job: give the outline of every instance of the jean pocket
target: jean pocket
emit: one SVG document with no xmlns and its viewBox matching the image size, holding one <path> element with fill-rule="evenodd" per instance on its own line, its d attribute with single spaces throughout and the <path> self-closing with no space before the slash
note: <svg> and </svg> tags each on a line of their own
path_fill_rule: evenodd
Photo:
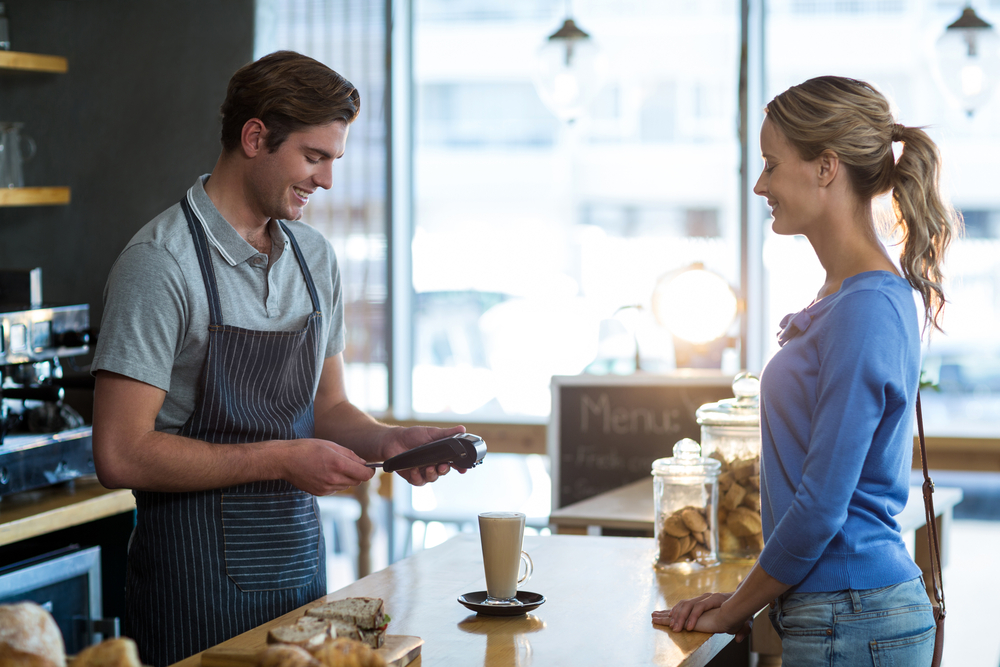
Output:
<svg viewBox="0 0 1000 667">
<path fill-rule="evenodd" d="M 805 637 L 829 637 L 833 635 L 833 603 L 825 602 L 802 604 L 789 608 L 783 606 L 780 614 L 779 621 L 784 633 L 790 636 Z"/>
<path fill-rule="evenodd" d="M 887 640 L 875 640 L 870 643 L 872 658 L 875 667 L 919 667 L 931 664 L 933 654 L 936 628 L 932 626 L 929 630 L 915 635 Z"/>
<path fill-rule="evenodd" d="M 262 494 L 222 494 L 222 518 L 224 537 L 225 563 L 227 575 L 242 591 L 249 592 L 299 588 L 311 582 L 318 572 L 320 529 L 312 496 L 301 492 Z"/>
</svg>

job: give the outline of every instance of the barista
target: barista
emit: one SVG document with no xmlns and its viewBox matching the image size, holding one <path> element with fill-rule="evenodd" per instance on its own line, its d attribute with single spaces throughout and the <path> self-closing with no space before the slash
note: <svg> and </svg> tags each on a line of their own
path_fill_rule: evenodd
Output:
<svg viewBox="0 0 1000 667">
<path fill-rule="evenodd" d="M 105 291 L 105 311 L 93 366 L 96 376 L 93 447 L 97 472 L 104 486 L 134 488 L 138 516 L 128 555 L 125 632 L 137 641 L 144 664 L 168 665 L 326 595 L 325 557 L 315 498 L 367 482 L 374 474 L 365 461 L 381 461 L 420 444 L 465 430 L 391 427 L 377 422 L 350 403 L 345 392 L 343 299 L 337 260 L 330 245 L 318 232 L 298 220 L 314 191 L 331 188 L 333 162 L 344 155 L 349 129 L 360 110 L 359 93 L 347 80 L 316 60 L 291 52 L 277 52 L 243 67 L 232 76 L 222 111 L 222 150 L 212 174 L 199 177 L 180 202 L 153 219 L 134 236 L 113 265 Z M 431 482 L 450 469 L 444 465 L 400 473 L 414 485 Z"/>
</svg>

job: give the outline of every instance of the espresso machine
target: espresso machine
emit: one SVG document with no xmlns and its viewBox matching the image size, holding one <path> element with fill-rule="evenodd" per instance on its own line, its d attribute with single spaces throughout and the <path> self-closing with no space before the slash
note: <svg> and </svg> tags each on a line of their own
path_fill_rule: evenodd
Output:
<svg viewBox="0 0 1000 667">
<path fill-rule="evenodd" d="M 89 306 L 85 304 L 57 306 L 43 304 L 41 296 L 41 269 L 27 271 L 0 270 L 0 497 L 66 481 L 94 473 L 91 428 L 73 408 L 64 402 L 65 388 L 92 382 L 89 376 L 82 379 L 64 377 L 62 360 L 88 353 L 90 348 Z"/>
</svg>

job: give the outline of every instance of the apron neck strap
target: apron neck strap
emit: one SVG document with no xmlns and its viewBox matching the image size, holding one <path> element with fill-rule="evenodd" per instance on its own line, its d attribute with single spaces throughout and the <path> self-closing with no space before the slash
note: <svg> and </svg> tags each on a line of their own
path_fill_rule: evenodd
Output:
<svg viewBox="0 0 1000 667">
<path fill-rule="evenodd" d="M 320 303 L 315 284 L 299 245 L 295 237 L 285 223 L 279 220 L 278 223 L 289 238 L 305 280 L 313 305 L 315 313 L 321 313 Z"/>
<path fill-rule="evenodd" d="M 209 299 L 210 319 L 210 325 L 217 326 L 222 326 L 222 311 L 218 288 L 209 250 L 206 234 L 202 226 L 196 218 L 185 196 L 180 203 L 193 238 L 196 252 Z"/>
</svg>

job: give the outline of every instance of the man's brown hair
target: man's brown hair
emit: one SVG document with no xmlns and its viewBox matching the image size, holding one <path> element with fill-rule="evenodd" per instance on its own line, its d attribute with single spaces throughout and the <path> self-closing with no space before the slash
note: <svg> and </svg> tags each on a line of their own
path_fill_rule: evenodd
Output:
<svg viewBox="0 0 1000 667">
<path fill-rule="evenodd" d="M 221 107 L 222 119 L 221 141 L 225 152 L 236 149 L 240 145 L 242 129 L 248 120 L 258 118 L 267 129 L 265 144 L 269 152 L 274 152 L 287 138 L 290 133 L 306 127 L 326 125 L 336 121 L 353 122 L 360 112 L 360 97 L 356 88 L 341 75 L 314 59 L 292 51 L 277 51 L 246 65 L 237 71 L 230 80 L 225 101 Z"/>
</svg>

